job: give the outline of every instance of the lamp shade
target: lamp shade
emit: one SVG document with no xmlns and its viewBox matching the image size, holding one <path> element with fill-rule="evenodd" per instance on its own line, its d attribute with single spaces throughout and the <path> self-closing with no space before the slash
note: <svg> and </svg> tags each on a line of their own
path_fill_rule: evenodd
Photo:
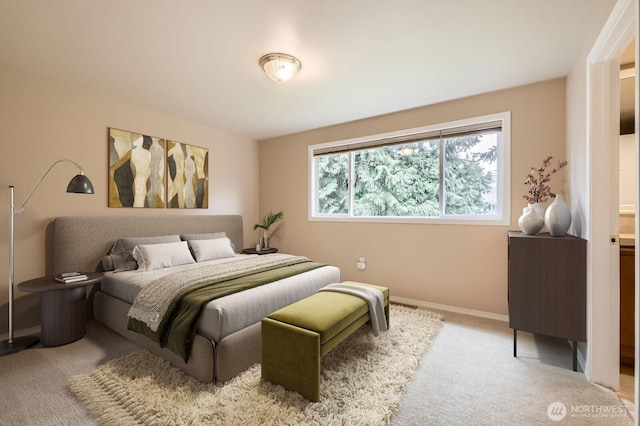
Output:
<svg viewBox="0 0 640 426">
<path fill-rule="evenodd" d="M 92 184 L 88 177 L 81 173 L 76 175 L 72 179 L 69 183 L 66 191 L 69 193 L 75 193 L 92 194 L 94 193 L 94 189 Z"/>
<path fill-rule="evenodd" d="M 301 68 L 301 62 L 296 58 L 290 55 L 281 53 L 271 53 L 261 57 L 259 63 L 268 77 L 275 81 L 285 81 L 291 79 Z"/>
</svg>

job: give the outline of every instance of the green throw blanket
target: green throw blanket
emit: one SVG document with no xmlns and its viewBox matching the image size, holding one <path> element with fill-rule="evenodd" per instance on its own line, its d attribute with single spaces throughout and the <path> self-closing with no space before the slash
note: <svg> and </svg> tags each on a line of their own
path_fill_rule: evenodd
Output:
<svg viewBox="0 0 640 426">
<path fill-rule="evenodd" d="M 129 317 L 128 329 L 145 335 L 157 343 L 162 347 L 166 347 L 183 358 L 185 362 L 189 359 L 199 317 L 206 304 L 215 299 L 289 277 L 321 267 L 326 265 L 305 260 L 294 264 L 276 267 L 260 272 L 232 279 L 226 279 L 214 281 L 192 287 L 179 294 L 171 303 L 156 332 L 152 331 L 145 323 Z"/>
</svg>

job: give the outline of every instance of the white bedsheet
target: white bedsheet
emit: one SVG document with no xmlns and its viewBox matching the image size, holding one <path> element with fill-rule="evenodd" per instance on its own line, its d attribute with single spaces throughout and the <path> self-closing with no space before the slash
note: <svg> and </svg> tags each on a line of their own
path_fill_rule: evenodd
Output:
<svg viewBox="0 0 640 426">
<path fill-rule="evenodd" d="M 198 333 L 208 337 L 217 342 L 229 335 L 259 321 L 274 311 L 313 294 L 319 289 L 328 284 L 340 282 L 340 272 L 338 268 L 333 266 L 325 266 L 301 274 L 217 299 L 208 303 L 198 322 Z M 181 270 L 191 268 L 196 268 L 203 264 L 220 263 L 234 258 L 227 258 L 193 264 L 184 265 L 145 272 L 132 271 L 116 272 L 106 272 L 100 288 L 105 293 L 131 304 L 137 295 L 144 286 L 161 276 Z"/>
<path fill-rule="evenodd" d="M 147 271 L 135 271 L 105 272 L 101 287 L 104 292 L 125 301 L 131 305 L 140 291 L 147 285 L 157 279 L 172 273 L 184 270 L 195 269 L 205 264 L 214 264 L 227 262 L 243 255 L 239 254 L 233 257 L 171 267 Z"/>
</svg>

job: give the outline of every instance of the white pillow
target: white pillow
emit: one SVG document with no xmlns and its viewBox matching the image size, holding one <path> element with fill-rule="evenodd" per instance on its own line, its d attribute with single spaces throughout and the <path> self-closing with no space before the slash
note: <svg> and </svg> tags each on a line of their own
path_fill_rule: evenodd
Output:
<svg viewBox="0 0 640 426">
<path fill-rule="evenodd" d="M 185 264 L 195 263 L 188 246 L 186 242 L 182 241 L 181 242 L 140 245 L 136 246 L 133 251 L 133 256 L 136 260 L 138 264 L 138 271 L 147 271 Z"/>
<path fill-rule="evenodd" d="M 224 238 L 220 238 L 205 240 L 190 240 L 189 243 L 197 262 L 198 262 L 236 256 L 231 244 L 230 238 Z"/>
<path fill-rule="evenodd" d="M 195 234 L 184 234 L 180 235 L 181 240 L 189 242 L 195 240 L 204 240 L 224 238 L 227 237 L 226 233 L 222 231 L 222 232 L 205 233 Z M 236 246 L 232 241 L 231 244 L 232 249 L 236 252 Z"/>
</svg>

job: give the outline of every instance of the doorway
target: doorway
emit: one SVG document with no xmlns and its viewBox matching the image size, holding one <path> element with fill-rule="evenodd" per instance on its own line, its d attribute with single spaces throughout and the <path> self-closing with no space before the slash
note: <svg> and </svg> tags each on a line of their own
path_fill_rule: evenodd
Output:
<svg viewBox="0 0 640 426">
<path fill-rule="evenodd" d="M 618 191 L 609 190 L 618 186 L 619 170 L 615 167 L 618 163 L 620 106 L 619 95 L 619 79 L 620 59 L 625 49 L 633 40 L 638 38 L 638 0 L 619 0 L 594 45 L 587 59 L 587 176 L 588 234 L 589 240 L 587 256 L 588 330 L 586 373 L 589 380 L 619 390 L 619 312 L 619 246 L 611 242 L 612 235 L 619 233 L 619 214 Z M 635 314 L 635 359 L 638 363 L 638 307 L 636 303 Z M 635 141 L 635 182 L 639 182 L 637 135 Z M 636 194 L 635 213 L 636 226 L 638 219 L 638 194 Z M 637 401 L 639 382 L 635 376 L 634 392 Z M 638 279 L 636 275 L 634 284 L 636 301 L 638 299 Z M 638 102 L 636 98 L 635 124 L 638 125 Z M 639 403 L 635 405 L 635 414 L 637 420 Z M 638 92 L 637 78 L 634 91 Z M 634 71 L 638 73 L 637 60 Z"/>
<path fill-rule="evenodd" d="M 619 150 L 619 226 L 620 246 L 619 250 L 620 288 L 620 386 L 618 396 L 632 412 L 635 401 L 634 389 L 635 363 L 635 223 L 635 199 L 636 189 L 634 176 L 636 168 L 634 159 L 635 143 L 635 41 L 625 49 L 620 59 L 620 127 Z"/>
</svg>

